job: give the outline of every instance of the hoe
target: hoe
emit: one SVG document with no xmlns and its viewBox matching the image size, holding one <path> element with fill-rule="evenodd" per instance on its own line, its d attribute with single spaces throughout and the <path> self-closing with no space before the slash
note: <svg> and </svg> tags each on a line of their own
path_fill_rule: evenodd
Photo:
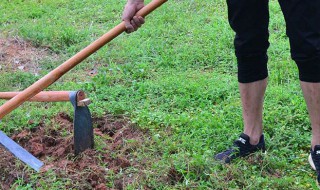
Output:
<svg viewBox="0 0 320 190">
<path fill-rule="evenodd" d="M 32 85 L 21 92 L 13 95 L 12 98 L 5 103 L 0 107 L 0 120 L 5 116 L 25 102 L 31 99 L 46 88 L 52 84 L 65 74 L 92 54 L 98 50 L 106 44 L 118 36 L 126 30 L 124 21 L 115 27 L 98 39 L 75 55 Z M 13 154 L 18 158 L 35 170 L 39 171 L 43 165 L 43 163 L 28 152 L 15 142 L 0 131 L 0 143 Z M 137 14 L 139 16 L 146 17 L 150 13 L 159 7 L 168 0 L 154 0 L 140 10 Z M 83 108 L 83 106 L 77 104 L 80 102 L 86 106 L 86 101 L 78 100 L 79 96 L 79 93 L 70 93 L 70 99 L 75 108 L 75 114 L 79 113 L 77 110 Z M 83 142 L 84 144 L 88 144 L 90 149 L 93 145 L 93 134 L 86 134 L 81 132 L 79 137 Z M 80 111 L 80 118 L 74 120 L 81 123 L 82 119 L 89 123 L 91 122 L 91 116 L 88 120 L 89 114 L 85 115 Z M 89 129 L 86 133 L 91 133 L 90 127 L 85 126 L 84 128 Z M 91 124 L 86 124 L 89 126 Z"/>
</svg>

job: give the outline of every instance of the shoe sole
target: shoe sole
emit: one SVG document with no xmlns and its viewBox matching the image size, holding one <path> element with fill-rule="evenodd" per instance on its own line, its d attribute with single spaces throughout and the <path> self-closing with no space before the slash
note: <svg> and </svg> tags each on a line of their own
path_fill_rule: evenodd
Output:
<svg viewBox="0 0 320 190">
<path fill-rule="evenodd" d="M 316 171 L 316 168 L 313 161 L 311 154 L 309 154 L 308 159 L 309 163 L 312 168 L 312 169 Z M 320 190 L 320 185 L 317 179 L 316 181 L 317 186 Z"/>
<path fill-rule="evenodd" d="M 228 162 L 226 162 L 227 157 L 226 157 L 222 159 L 217 159 L 215 158 L 216 161 L 221 163 L 222 164 L 231 164 L 231 161 L 238 158 L 242 158 L 240 157 L 239 157 L 232 159 Z M 263 152 L 261 152 L 264 156 L 267 155 L 267 151 L 265 150 L 260 150 Z M 255 153 L 255 152 L 251 153 L 248 155 L 243 157 L 246 157 Z"/>
<path fill-rule="evenodd" d="M 308 159 L 310 165 L 314 171 L 315 169 L 316 171 L 316 168 L 312 159 L 311 155 L 310 153 Z"/>
</svg>

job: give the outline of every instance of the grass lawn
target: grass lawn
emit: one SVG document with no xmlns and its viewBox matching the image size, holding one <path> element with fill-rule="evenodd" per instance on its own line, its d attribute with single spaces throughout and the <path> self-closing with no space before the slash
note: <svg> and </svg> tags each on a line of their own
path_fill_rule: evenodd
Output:
<svg viewBox="0 0 320 190">
<path fill-rule="evenodd" d="M 194 0 L 190 1 L 170 0 L 146 19 L 146 24 L 137 32 L 129 35 L 124 33 L 86 60 L 51 86 L 47 90 L 85 90 L 93 102 L 89 107 L 94 118 L 96 149 L 94 153 L 86 153 L 76 158 L 68 151 L 62 156 L 67 165 L 65 169 L 55 154 L 46 154 L 38 157 L 51 167 L 43 172 L 37 173 L 25 166 L 21 162 L 10 159 L 11 167 L 7 167 L 3 151 L 0 157 L 0 189 L 10 186 L 14 189 L 177 189 L 311 189 L 316 188 L 315 180 L 316 175 L 307 162 L 310 145 L 310 125 L 298 78 L 298 71 L 290 56 L 290 51 L 283 16 L 276 0 L 270 0 L 270 39 L 271 45 L 269 49 L 269 85 L 266 93 L 264 111 L 264 129 L 267 145 L 267 155 L 258 153 L 228 165 L 222 165 L 213 160 L 213 156 L 230 145 L 242 131 L 243 126 L 237 79 L 237 69 L 233 46 L 233 32 L 228 25 L 226 4 L 224 0 Z M 0 91 L 23 90 L 119 23 L 123 7 L 126 1 L 106 0 L 25 0 L 1 0 L 0 5 Z M 30 131 L 29 136 L 34 132 L 53 138 L 52 131 L 59 134 L 55 138 L 68 139 L 72 134 L 68 127 L 72 119 L 72 104 L 62 103 L 26 103 L 1 120 L 0 129 L 24 143 L 21 131 Z M 109 126 L 116 134 L 105 133 Z M 96 170 L 102 175 L 95 178 L 93 174 Z M 121 131 L 128 136 L 116 136 Z M 83 166 L 86 159 L 95 158 Z M 99 168 L 89 167 L 91 163 Z M 75 170 L 70 171 L 69 166 Z"/>
</svg>

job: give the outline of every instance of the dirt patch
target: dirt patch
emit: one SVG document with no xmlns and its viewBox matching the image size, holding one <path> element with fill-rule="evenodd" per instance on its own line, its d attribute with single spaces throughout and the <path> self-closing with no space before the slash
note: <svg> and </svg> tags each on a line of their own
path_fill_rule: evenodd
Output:
<svg viewBox="0 0 320 190">
<path fill-rule="evenodd" d="M 11 184 L 13 184 L 17 178 L 17 176 L 22 176 L 20 175 L 23 168 L 19 167 L 20 170 L 21 168 L 21 171 L 15 170 L 17 171 L 13 171 L 12 168 L 16 168 L 15 159 L 14 157 L 3 148 L 0 145 L 0 153 L 1 157 L 0 162 L 0 185 L 0 189 L 10 189 Z"/>
<path fill-rule="evenodd" d="M 183 174 L 178 171 L 177 170 L 174 166 L 171 166 L 170 170 L 169 168 L 168 177 L 168 181 L 169 181 L 171 185 L 175 185 L 176 183 L 180 182 L 180 183 L 184 181 L 184 177 Z"/>
<path fill-rule="evenodd" d="M 24 40 L 20 38 L 12 38 L 6 39 L 0 38 L 0 69 L 7 71 L 14 71 L 19 70 L 32 73 L 38 75 L 41 69 L 39 63 L 44 58 L 48 57 L 48 48 L 38 48 L 34 47 L 31 43 Z"/>
<path fill-rule="evenodd" d="M 132 152 L 140 147 L 144 140 L 145 132 L 137 129 L 129 120 L 122 116 L 116 116 L 108 115 L 102 118 L 94 119 L 96 142 L 97 145 L 96 150 L 88 150 L 74 158 L 73 129 L 72 119 L 67 113 L 61 113 L 52 119 L 52 124 L 50 127 L 40 123 L 39 126 L 30 130 L 24 130 L 12 136 L 13 139 L 37 157 L 44 161 L 45 165 L 40 173 L 45 174 L 52 171 L 60 178 L 70 180 L 70 185 L 65 188 L 88 189 L 125 189 L 132 181 L 132 176 L 128 177 L 124 176 L 114 179 L 113 183 L 113 187 L 106 187 L 106 184 L 110 183 L 109 179 L 105 176 L 112 174 L 115 176 L 120 172 L 124 172 L 128 167 L 140 165 Z M 23 171 L 23 164 L 19 168 L 15 159 L 8 153 L 4 150 L 0 148 L 0 167 L 3 171 L 1 173 L 0 183 L 3 189 L 10 186 L 20 175 L 19 171 Z M 24 179 L 26 182 L 30 181 L 29 176 L 24 173 Z M 40 183 L 34 186 L 40 186 Z"/>
<path fill-rule="evenodd" d="M 42 47 L 34 47 L 31 42 L 29 42 L 19 37 L 9 38 L 3 38 L 2 39 L 0 35 L 0 71 L 10 72 L 19 71 L 28 72 L 38 76 L 42 69 L 41 67 L 43 62 L 46 60 L 55 61 L 59 60 L 60 55 L 58 55 L 50 51 L 50 47 L 40 46 Z M 85 68 L 83 73 L 80 74 L 85 78 L 88 77 L 92 77 L 98 74 L 98 68 L 102 67 L 102 65 L 107 66 L 107 65 L 100 63 L 96 63 L 91 67 Z M 77 76 L 78 79 L 82 77 Z"/>
</svg>

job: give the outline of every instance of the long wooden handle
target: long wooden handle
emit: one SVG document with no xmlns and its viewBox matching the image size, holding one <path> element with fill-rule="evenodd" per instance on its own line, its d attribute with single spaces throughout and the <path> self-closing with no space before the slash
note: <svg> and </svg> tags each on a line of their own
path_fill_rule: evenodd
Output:
<svg viewBox="0 0 320 190">
<path fill-rule="evenodd" d="M 70 101 L 70 91 L 43 91 L 30 98 L 32 99 L 30 99 L 26 101 L 39 102 L 63 102 Z M 0 99 L 10 100 L 22 92 L 0 92 Z M 83 100 L 86 99 L 86 95 L 84 91 L 81 90 L 77 92 L 78 103 L 79 102 Z"/>
<path fill-rule="evenodd" d="M 61 102 L 70 101 L 69 96 L 70 92 L 68 91 L 42 91 L 27 101 L 40 102 Z M 0 92 L 0 99 L 10 100 L 22 92 Z"/>
<path fill-rule="evenodd" d="M 23 91 L 13 98 L 8 101 L 0 107 L 0 120 L 6 115 L 18 107 L 23 103 L 31 98 L 49 86 L 70 70 L 81 62 L 86 58 L 95 52 L 109 42 L 122 33 L 126 30 L 124 21 L 108 32 L 81 51 L 75 55 L 58 67 L 45 76 Z M 164 4 L 168 0 L 154 0 L 140 10 L 136 15 L 144 17 L 146 16 L 157 8 Z"/>
</svg>

